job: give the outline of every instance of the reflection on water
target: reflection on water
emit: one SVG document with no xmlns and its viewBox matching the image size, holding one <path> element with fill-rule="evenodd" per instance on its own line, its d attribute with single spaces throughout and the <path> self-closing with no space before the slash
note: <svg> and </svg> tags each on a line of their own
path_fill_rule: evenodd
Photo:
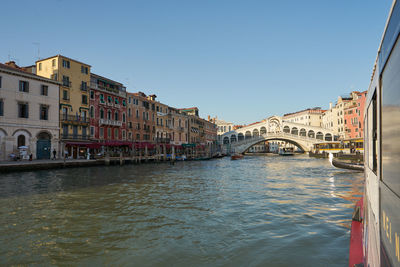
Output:
<svg viewBox="0 0 400 267">
<path fill-rule="evenodd" d="M 262 157 L 258 156 L 236 161 L 225 159 L 197 162 L 180 162 L 174 165 L 165 164 L 151 165 L 128 165 L 121 167 L 98 167 L 0 175 L 0 264 L 49 264 L 165 266 L 208 266 L 212 265 L 245 266 L 345 266 L 348 258 L 349 228 L 353 206 L 362 193 L 363 174 L 333 169 L 326 160 L 308 158 L 304 156 L 286 157 L 270 156 Z"/>
</svg>

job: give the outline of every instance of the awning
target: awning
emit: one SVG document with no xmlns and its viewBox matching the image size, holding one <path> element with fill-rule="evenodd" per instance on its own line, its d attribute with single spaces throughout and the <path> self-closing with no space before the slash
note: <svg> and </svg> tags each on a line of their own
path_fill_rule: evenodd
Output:
<svg viewBox="0 0 400 267">
<path fill-rule="evenodd" d="M 68 146 L 76 146 L 87 147 L 94 144 L 95 143 L 89 142 L 77 142 L 71 141 L 73 142 L 66 142 L 65 145 Z"/>
<path fill-rule="evenodd" d="M 131 142 L 123 141 L 107 141 L 103 143 L 101 143 L 101 145 L 108 146 L 127 146 L 132 147 L 132 143 Z"/>
</svg>

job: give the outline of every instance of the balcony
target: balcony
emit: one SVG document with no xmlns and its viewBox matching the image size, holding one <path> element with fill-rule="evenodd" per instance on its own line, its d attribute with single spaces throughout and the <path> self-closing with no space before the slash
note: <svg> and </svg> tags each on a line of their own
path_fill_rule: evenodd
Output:
<svg viewBox="0 0 400 267">
<path fill-rule="evenodd" d="M 105 119 L 99 119 L 99 124 L 102 125 L 116 126 L 120 127 L 122 126 L 122 122 L 120 121 L 111 120 Z"/>
<path fill-rule="evenodd" d="M 120 108 L 120 104 L 114 104 L 115 107 L 119 109 Z"/>
<path fill-rule="evenodd" d="M 180 131 L 184 131 L 184 127 L 178 127 L 179 132 Z"/>
<path fill-rule="evenodd" d="M 67 87 L 71 88 L 70 87 L 72 86 L 72 82 L 71 82 L 67 80 L 63 80 L 62 82 L 62 86 Z"/>
<path fill-rule="evenodd" d="M 70 134 L 63 134 L 61 135 L 62 139 L 77 140 L 89 140 L 90 135 L 86 135 Z"/>
<path fill-rule="evenodd" d="M 156 138 L 156 142 L 158 143 L 162 143 L 169 144 L 170 142 L 170 138 Z"/>
<path fill-rule="evenodd" d="M 83 91 L 85 91 L 86 93 L 87 89 L 87 86 L 85 86 L 81 84 L 80 86 L 80 90 Z"/>
<path fill-rule="evenodd" d="M 82 117 L 78 115 L 73 115 L 61 114 L 60 117 L 60 121 L 67 122 L 73 122 L 82 123 L 84 124 L 89 123 L 89 118 L 85 117 Z"/>
</svg>

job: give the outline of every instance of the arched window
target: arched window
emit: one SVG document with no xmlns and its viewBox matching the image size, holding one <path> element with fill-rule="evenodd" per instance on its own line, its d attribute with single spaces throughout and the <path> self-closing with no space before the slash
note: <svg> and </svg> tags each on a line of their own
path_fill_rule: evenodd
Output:
<svg viewBox="0 0 400 267">
<path fill-rule="evenodd" d="M 240 141 L 244 140 L 244 135 L 241 133 L 239 133 L 238 136 L 238 141 Z"/>
<path fill-rule="evenodd" d="M 126 120 L 126 117 L 124 112 L 122 115 L 122 120 L 125 124 Z"/>
<path fill-rule="evenodd" d="M 117 111 L 115 111 L 115 119 L 114 117 L 115 121 L 117 121 L 119 120 L 119 112 Z"/>
<path fill-rule="evenodd" d="M 259 136 L 259 132 L 258 129 L 254 129 L 253 132 L 253 137 Z"/>
<path fill-rule="evenodd" d="M 251 132 L 250 131 L 246 131 L 245 135 L 245 139 L 250 139 L 251 137 Z"/>
<path fill-rule="evenodd" d="M 329 133 L 328 132 L 325 136 L 325 141 L 332 141 L 332 135 Z"/>
<path fill-rule="evenodd" d="M 94 118 L 94 108 L 92 105 L 90 108 L 90 117 L 93 118 Z"/>
<path fill-rule="evenodd" d="M 236 136 L 237 135 L 231 135 L 231 143 L 236 142 L 237 141 Z"/>
<path fill-rule="evenodd" d="M 291 131 L 291 134 L 296 135 L 298 135 L 298 128 L 297 127 L 293 127 Z"/>
<path fill-rule="evenodd" d="M 283 132 L 288 133 L 290 133 L 290 129 L 289 126 L 284 126 L 283 131 Z"/>
<path fill-rule="evenodd" d="M 316 139 L 323 140 L 323 136 L 322 132 L 317 132 L 316 137 Z"/>
<path fill-rule="evenodd" d="M 306 136 L 306 131 L 303 127 L 300 131 L 300 136 Z"/>
<path fill-rule="evenodd" d="M 225 144 L 229 144 L 229 137 L 225 136 L 227 137 L 224 137 L 223 142 Z"/>
<path fill-rule="evenodd" d="M 104 119 L 104 110 L 102 109 L 100 109 L 100 119 Z"/>
<path fill-rule="evenodd" d="M 110 120 L 111 120 L 111 110 L 108 110 L 107 113 L 107 119 Z"/>
<path fill-rule="evenodd" d="M 313 138 L 315 138 L 315 132 L 312 130 L 311 129 L 308 133 L 308 137 Z"/>
<path fill-rule="evenodd" d="M 17 147 L 24 146 L 26 145 L 25 140 L 26 142 L 25 137 L 24 135 L 19 135 L 17 139 Z"/>
<path fill-rule="evenodd" d="M 260 133 L 261 135 L 266 134 L 266 128 L 265 127 L 261 127 L 260 129 Z"/>
</svg>

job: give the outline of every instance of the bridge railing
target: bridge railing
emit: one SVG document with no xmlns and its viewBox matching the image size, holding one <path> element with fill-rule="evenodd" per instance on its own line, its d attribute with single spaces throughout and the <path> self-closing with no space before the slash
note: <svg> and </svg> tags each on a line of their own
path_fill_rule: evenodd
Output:
<svg viewBox="0 0 400 267">
<path fill-rule="evenodd" d="M 298 135 L 284 132 L 280 132 L 274 133 L 276 132 L 271 132 L 269 133 L 268 133 L 256 136 L 239 141 L 234 142 L 230 142 L 231 146 L 239 146 L 254 142 L 259 140 L 260 141 L 264 140 L 271 137 L 279 137 L 277 138 L 284 137 L 289 137 L 294 138 L 292 137 L 306 141 L 315 143 L 316 142 L 324 142 L 324 140 L 320 139 L 316 139 L 315 137 L 311 137 Z"/>
</svg>

